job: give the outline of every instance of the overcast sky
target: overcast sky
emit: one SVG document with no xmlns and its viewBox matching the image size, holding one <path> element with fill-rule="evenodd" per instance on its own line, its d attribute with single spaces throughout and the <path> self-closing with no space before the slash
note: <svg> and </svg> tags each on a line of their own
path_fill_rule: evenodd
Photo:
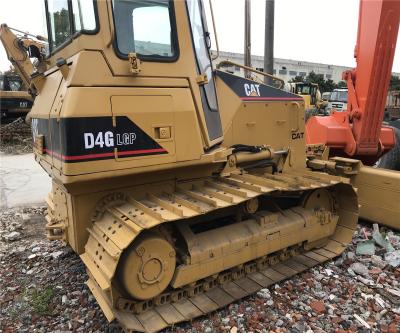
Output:
<svg viewBox="0 0 400 333">
<path fill-rule="evenodd" d="M 298 60 L 348 66 L 355 66 L 353 53 L 356 40 L 359 0 L 275 0 L 275 57 Z M 244 17 L 244 0 L 212 0 L 216 22 L 220 50 L 243 53 Z M 45 34 L 43 19 L 43 0 L 0 0 L 0 23 L 6 23 L 10 26 L 36 34 Z M 252 54 L 263 55 L 264 31 L 265 0 L 252 0 Z M 10 67 L 3 48 L 0 46 L 0 70 L 4 70 Z M 400 37 L 397 43 L 397 50 L 393 67 L 393 71 L 400 72 Z M 211 20 L 208 25 L 211 27 Z"/>
</svg>

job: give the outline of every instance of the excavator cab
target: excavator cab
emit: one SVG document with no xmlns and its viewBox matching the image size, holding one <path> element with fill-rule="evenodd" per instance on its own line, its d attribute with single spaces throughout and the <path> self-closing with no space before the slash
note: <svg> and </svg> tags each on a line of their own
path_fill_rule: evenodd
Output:
<svg viewBox="0 0 400 333">
<path fill-rule="evenodd" d="M 48 69 L 36 75 L 33 82 L 38 93 L 31 113 L 35 158 L 52 178 L 52 190 L 48 197 L 47 228 L 49 239 L 62 239 L 80 256 L 88 271 L 88 285 L 109 321 L 118 320 L 126 332 L 137 331 L 154 332 L 178 322 L 201 316 L 270 284 L 340 254 L 351 240 L 357 217 L 357 197 L 351 186 L 338 177 L 307 171 L 304 137 L 304 101 L 300 96 L 283 90 L 283 81 L 275 77 L 281 89 L 231 74 L 223 67 L 238 66 L 264 76 L 269 75 L 230 61 L 220 61 L 214 69 L 210 53 L 210 39 L 202 1 L 198 0 L 111 0 L 105 1 L 75 0 L 45 1 L 49 40 Z M 290 260 L 292 269 L 281 261 Z"/>
</svg>

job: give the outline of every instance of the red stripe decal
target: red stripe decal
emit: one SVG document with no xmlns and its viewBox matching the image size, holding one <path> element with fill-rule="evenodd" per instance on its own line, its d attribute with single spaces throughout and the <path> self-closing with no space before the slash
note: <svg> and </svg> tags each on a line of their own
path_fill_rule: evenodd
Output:
<svg viewBox="0 0 400 333">
<path fill-rule="evenodd" d="M 151 153 L 168 152 L 163 148 L 157 148 L 155 149 L 140 150 L 128 151 L 118 152 L 118 156 L 130 155 L 134 155 L 147 153 Z"/>
<path fill-rule="evenodd" d="M 284 97 L 286 98 L 280 97 L 242 97 L 239 99 L 246 101 L 246 100 L 253 101 L 258 101 L 256 100 L 265 101 L 270 101 L 268 100 L 275 101 L 283 101 L 290 100 L 303 101 L 303 98 L 295 97 Z"/>
<path fill-rule="evenodd" d="M 75 160 L 92 159 L 106 157 L 112 157 L 115 155 L 114 152 L 106 153 L 95 154 L 91 154 L 72 156 L 68 156 L 57 153 L 52 151 L 48 149 L 44 149 L 44 152 L 57 158 L 62 160 L 69 161 Z M 164 149 L 162 148 L 158 148 L 156 149 L 138 150 L 128 151 L 118 152 L 118 156 L 134 155 L 145 154 L 157 153 L 164 152 L 168 152 Z"/>
</svg>

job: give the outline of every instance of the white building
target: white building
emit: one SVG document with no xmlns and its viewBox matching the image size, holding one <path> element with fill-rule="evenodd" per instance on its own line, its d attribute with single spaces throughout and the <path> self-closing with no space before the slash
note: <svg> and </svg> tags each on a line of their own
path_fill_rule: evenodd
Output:
<svg viewBox="0 0 400 333">
<path fill-rule="evenodd" d="M 322 74 L 325 80 L 331 79 L 336 83 L 342 80 L 342 72 L 351 68 L 350 67 L 333 65 L 286 59 L 274 58 L 274 75 L 281 78 L 287 82 L 297 76 L 301 76 L 306 77 L 312 70 L 317 74 Z M 219 59 L 217 59 L 217 62 L 223 60 L 229 60 L 243 65 L 244 59 L 243 54 L 220 51 Z M 264 63 L 263 56 L 252 55 L 252 67 L 257 69 L 263 71 Z M 236 73 L 240 73 L 240 67 L 236 67 L 230 69 Z M 400 77 L 400 73 L 394 73 L 392 74 Z"/>
</svg>

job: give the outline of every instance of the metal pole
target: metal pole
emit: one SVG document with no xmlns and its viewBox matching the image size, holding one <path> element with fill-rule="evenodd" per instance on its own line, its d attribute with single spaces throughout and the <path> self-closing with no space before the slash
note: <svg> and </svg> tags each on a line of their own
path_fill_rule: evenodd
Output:
<svg viewBox="0 0 400 333">
<path fill-rule="evenodd" d="M 273 53 L 274 45 L 274 6 L 275 0 L 266 0 L 265 23 L 265 33 L 264 56 L 264 72 L 273 75 L 273 69 L 274 51 Z M 265 76 L 264 81 L 267 84 L 272 84 L 271 79 Z"/>
<path fill-rule="evenodd" d="M 244 65 L 248 67 L 251 67 L 251 4 L 250 0 L 245 0 L 245 25 L 244 34 L 245 32 L 244 39 Z M 246 70 L 245 71 L 245 77 L 249 78 L 250 76 L 250 72 Z"/>
</svg>

